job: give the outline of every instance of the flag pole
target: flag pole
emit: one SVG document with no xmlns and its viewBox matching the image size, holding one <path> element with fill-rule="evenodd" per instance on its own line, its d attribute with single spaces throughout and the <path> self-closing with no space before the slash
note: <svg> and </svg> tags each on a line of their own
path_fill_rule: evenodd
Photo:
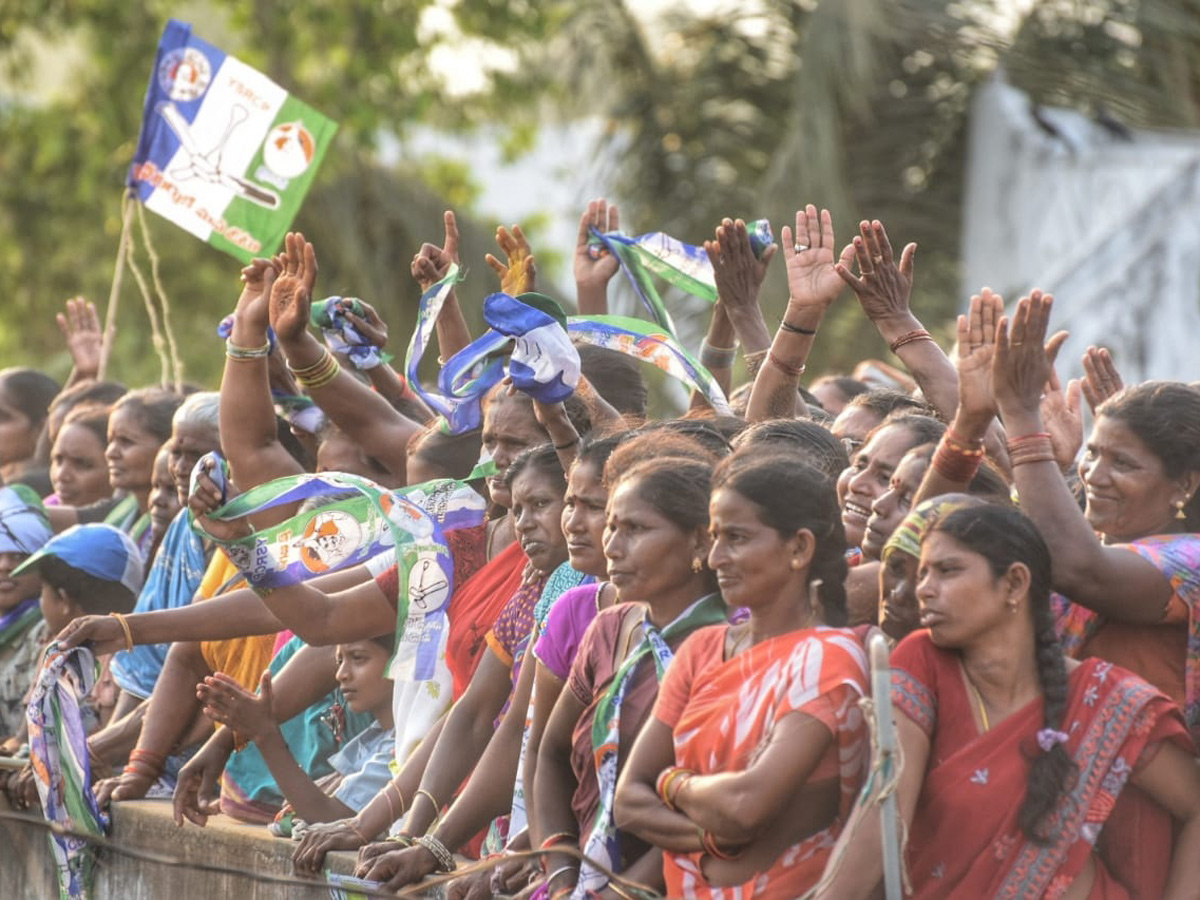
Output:
<svg viewBox="0 0 1200 900">
<path fill-rule="evenodd" d="M 106 311 L 97 380 L 104 380 L 115 334 L 115 326 L 120 292 L 126 261 L 129 237 L 129 230 L 132 219 L 132 203 L 136 202 L 131 189 L 127 188 L 122 191 L 121 211 L 122 215 L 122 225 L 112 281 Z"/>
<path fill-rule="evenodd" d="M 870 635 L 868 643 L 878 739 L 879 765 L 886 771 L 894 771 L 898 766 L 896 738 L 891 699 L 891 678 L 887 640 L 880 631 L 876 630 Z M 885 792 L 881 798 L 881 830 L 885 893 L 887 900 L 903 900 L 901 846 L 898 825 L 897 799 L 894 789 Z"/>
</svg>

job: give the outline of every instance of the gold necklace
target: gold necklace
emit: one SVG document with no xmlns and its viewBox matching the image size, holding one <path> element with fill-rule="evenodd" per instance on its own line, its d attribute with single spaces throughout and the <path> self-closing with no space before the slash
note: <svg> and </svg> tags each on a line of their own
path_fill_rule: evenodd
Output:
<svg viewBox="0 0 1200 900">
<path fill-rule="evenodd" d="M 981 695 L 970 676 L 966 675 L 967 682 L 977 702 L 983 725 L 984 731 L 990 730 L 990 726 L 984 703 Z"/>
</svg>

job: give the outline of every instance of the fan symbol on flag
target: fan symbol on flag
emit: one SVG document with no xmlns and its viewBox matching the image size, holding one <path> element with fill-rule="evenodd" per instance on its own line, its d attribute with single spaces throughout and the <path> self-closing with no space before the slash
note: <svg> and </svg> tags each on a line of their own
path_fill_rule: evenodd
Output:
<svg viewBox="0 0 1200 900">
<path fill-rule="evenodd" d="M 242 105 L 234 105 L 231 110 L 229 123 L 224 134 L 207 153 L 200 150 L 189 124 L 174 104 L 169 102 L 158 105 L 157 111 L 178 139 L 182 149 L 188 158 L 188 164 L 173 168 L 169 175 L 181 181 L 195 178 L 225 187 L 236 194 L 261 206 L 271 209 L 277 208 L 280 203 L 279 195 L 221 169 L 221 156 L 224 148 L 237 126 L 248 118 L 248 111 Z"/>
</svg>

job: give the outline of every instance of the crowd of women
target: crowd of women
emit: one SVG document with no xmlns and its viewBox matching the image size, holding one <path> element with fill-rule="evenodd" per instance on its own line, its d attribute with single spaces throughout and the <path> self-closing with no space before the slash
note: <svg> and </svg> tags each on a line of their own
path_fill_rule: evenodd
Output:
<svg viewBox="0 0 1200 900">
<path fill-rule="evenodd" d="M 315 306 L 341 318 L 370 350 L 388 344 L 387 325 L 361 300 L 314 304 L 317 253 L 301 235 L 243 270 L 219 392 L 176 393 L 97 380 L 102 335 L 90 304 L 73 300 L 60 320 L 76 365 L 66 389 L 30 369 L 0 371 L 0 726 L 8 757 L 25 752 L 23 705 L 46 641 L 89 646 L 103 663 L 87 757 L 100 803 L 169 795 L 179 825 L 230 815 L 295 841 L 295 871 L 318 876 L 330 850 L 357 850 L 359 876 L 395 890 L 436 876 L 452 897 L 866 897 L 881 894 L 884 860 L 876 767 L 867 641 L 877 627 L 891 643 L 892 698 L 901 762 L 895 786 L 907 888 L 917 897 L 1177 898 L 1197 896 L 1200 867 L 1200 389 L 1178 381 L 1124 385 L 1107 350 L 1088 349 L 1082 379 L 1063 384 L 1054 367 L 1065 334 L 1050 334 L 1053 299 L 1036 290 L 1011 306 L 984 288 L 958 322 L 956 348 L 947 355 L 911 309 L 915 246 L 896 254 L 881 223 L 865 221 L 839 252 L 829 214 L 807 206 L 775 245 L 756 244 L 743 221 L 724 220 L 705 244 L 719 298 L 697 358 L 731 399 L 732 416 L 699 390 L 682 418 L 649 420 L 640 363 L 612 350 L 579 346 L 580 378 L 561 402 L 526 387 L 515 371 L 481 397 L 481 427 L 449 427 L 424 392 L 375 352 L 331 351 L 309 327 Z M 449 597 L 427 604 L 400 545 L 309 579 L 265 578 L 239 542 L 301 520 L 318 555 L 347 537 L 319 515 L 329 496 L 221 515 L 234 497 L 302 483 L 303 473 L 344 473 L 437 517 Z M 47 560 L 55 543 L 95 522 L 126 537 L 140 559 L 137 601 L 59 605 Z M 800 382 L 826 311 L 851 292 L 904 368 L 871 361 L 856 374 Z M 455 218 L 447 212 L 443 244 L 424 243 L 410 266 L 423 291 L 445 294 L 434 327 L 442 361 L 472 341 L 452 280 L 459 261 Z M 618 261 L 592 234 L 617 230 L 617 209 L 598 199 L 584 212 L 573 262 L 580 315 L 604 316 Z M 498 230 L 501 258 L 489 257 L 504 293 L 545 312 L 531 249 L 519 228 Z M 773 336 L 759 305 L 759 287 L 779 248 L 791 296 Z M 31 773 L 10 768 L 4 788 L 17 808 L 37 805 Z M 480 515 L 442 519 L 447 490 Z"/>
</svg>

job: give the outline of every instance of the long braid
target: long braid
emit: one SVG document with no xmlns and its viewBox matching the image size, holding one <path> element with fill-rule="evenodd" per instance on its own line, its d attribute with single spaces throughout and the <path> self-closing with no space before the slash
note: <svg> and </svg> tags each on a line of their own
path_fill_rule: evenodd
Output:
<svg viewBox="0 0 1200 900">
<path fill-rule="evenodd" d="M 1035 745 L 1027 783 L 1026 796 L 1018 815 L 1018 824 L 1030 839 L 1038 843 L 1049 843 L 1051 836 L 1047 833 L 1048 819 L 1061 797 L 1068 789 L 1074 777 L 1076 768 L 1063 743 L 1057 741 L 1048 752 Z M 1043 728 L 1062 732 L 1068 699 L 1068 677 L 1062 648 L 1057 636 L 1048 604 L 1034 603 L 1034 618 L 1038 677 L 1044 700 Z"/>
<path fill-rule="evenodd" d="M 1056 738 L 1062 733 L 1068 701 L 1069 684 L 1064 655 L 1056 633 L 1050 604 L 1051 560 L 1049 549 L 1032 521 L 1013 508 L 988 505 L 956 510 L 937 522 L 930 533 L 945 533 L 968 549 L 985 557 L 995 577 L 1001 578 L 1017 564 L 1026 566 L 1030 577 L 1027 598 L 1032 616 L 1037 674 L 1044 703 L 1044 717 L 1040 737 Z M 1053 811 L 1074 780 L 1077 769 L 1062 740 L 1047 740 L 1050 749 L 1044 750 L 1040 741 L 1033 745 L 1025 798 L 1018 814 L 1018 824 L 1031 841 L 1041 844 L 1049 843 L 1052 836 L 1049 832 Z"/>
</svg>

